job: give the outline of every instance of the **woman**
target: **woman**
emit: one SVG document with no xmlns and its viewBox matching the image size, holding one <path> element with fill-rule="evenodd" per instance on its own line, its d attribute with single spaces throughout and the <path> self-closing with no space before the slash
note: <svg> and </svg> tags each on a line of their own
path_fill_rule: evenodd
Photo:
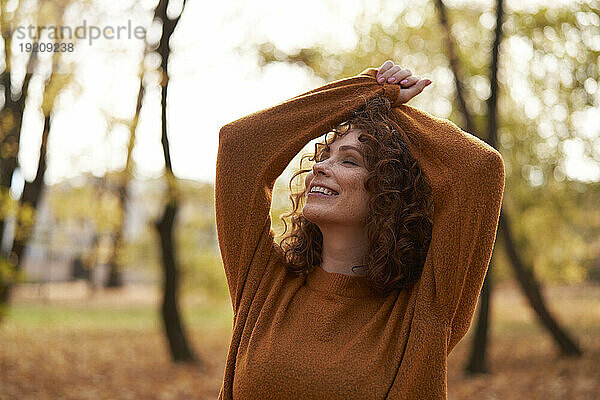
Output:
<svg viewBox="0 0 600 400">
<path fill-rule="evenodd" d="M 504 163 L 498 151 L 449 122 L 403 104 L 422 91 L 427 83 L 388 61 L 378 69 L 369 68 L 354 78 L 341 79 L 225 125 L 220 131 L 215 190 L 215 201 L 218 238 L 234 312 L 233 332 L 219 399 L 446 399 L 446 361 L 448 355 L 468 329 L 493 249 L 504 184 Z M 307 175 L 302 192 L 293 197 L 292 230 L 279 246 L 274 240 L 269 213 L 273 183 L 307 142 L 333 130 L 335 139 L 316 147 L 316 162 Z"/>
</svg>

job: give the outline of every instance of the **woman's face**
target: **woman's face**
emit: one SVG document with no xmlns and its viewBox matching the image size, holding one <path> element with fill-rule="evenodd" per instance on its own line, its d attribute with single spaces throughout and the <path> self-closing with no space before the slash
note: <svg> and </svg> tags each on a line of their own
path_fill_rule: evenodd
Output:
<svg viewBox="0 0 600 400">
<path fill-rule="evenodd" d="M 357 129 L 351 129 L 343 136 L 338 136 L 330 146 L 330 152 L 325 149 L 317 163 L 313 166 L 313 170 L 306 175 L 305 182 L 307 198 L 302 211 L 305 218 L 321 227 L 327 224 L 364 226 L 368 208 L 369 195 L 364 186 L 365 179 L 368 173 L 364 160 L 360 152 L 362 143 L 357 140 L 361 132 Z M 311 192 L 313 185 L 323 186 L 338 193 L 332 196 Z"/>
</svg>

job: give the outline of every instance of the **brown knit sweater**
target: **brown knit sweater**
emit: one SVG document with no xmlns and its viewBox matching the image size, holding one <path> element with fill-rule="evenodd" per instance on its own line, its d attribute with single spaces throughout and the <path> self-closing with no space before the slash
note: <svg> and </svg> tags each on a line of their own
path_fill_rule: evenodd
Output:
<svg viewBox="0 0 600 400">
<path fill-rule="evenodd" d="M 215 200 L 218 239 L 234 313 L 233 330 L 219 399 L 445 399 L 447 394 L 447 356 L 468 330 L 491 255 L 496 233 L 504 185 L 504 162 L 498 151 L 447 120 L 437 118 L 410 106 L 397 103 L 400 85 L 375 82 L 376 69 L 369 68 L 357 76 L 336 81 L 225 125 L 220 130 L 216 173 Z M 372 296 L 365 277 L 326 272 L 319 266 L 305 278 L 286 273 L 284 261 L 276 247 L 269 213 L 274 182 L 297 153 L 311 140 L 321 136 L 343 121 L 368 100 L 383 95 L 393 102 L 391 117 L 432 186 L 434 202 L 432 238 L 421 277 L 411 290 L 394 290 L 386 297 Z"/>
</svg>

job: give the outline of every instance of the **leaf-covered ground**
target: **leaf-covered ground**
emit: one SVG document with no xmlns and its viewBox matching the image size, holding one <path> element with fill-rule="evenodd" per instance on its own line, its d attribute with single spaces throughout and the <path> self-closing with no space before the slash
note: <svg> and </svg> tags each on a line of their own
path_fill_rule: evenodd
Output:
<svg viewBox="0 0 600 400">
<path fill-rule="evenodd" d="M 210 304 L 199 298 L 185 297 L 182 308 L 193 348 L 201 360 L 201 366 L 171 364 L 158 319 L 156 290 L 129 288 L 121 292 L 104 291 L 82 299 L 86 289 L 62 286 L 51 292 L 21 290 L 16 297 L 10 315 L 0 326 L 0 399 L 162 399 L 216 399 L 220 387 L 231 330 L 231 312 L 226 304 Z M 572 399 L 576 400 L 597 399 L 600 392 L 600 286 L 554 287 L 544 290 L 552 311 L 577 339 L 585 353 L 581 359 L 559 358 L 550 337 L 539 327 L 520 292 L 511 284 L 497 287 L 493 298 L 491 343 L 489 358 L 490 375 L 467 378 L 462 375 L 462 367 L 470 349 L 471 331 L 449 357 L 448 398 L 452 400 L 467 399 Z M 46 301 L 39 301 L 40 294 Z"/>
</svg>

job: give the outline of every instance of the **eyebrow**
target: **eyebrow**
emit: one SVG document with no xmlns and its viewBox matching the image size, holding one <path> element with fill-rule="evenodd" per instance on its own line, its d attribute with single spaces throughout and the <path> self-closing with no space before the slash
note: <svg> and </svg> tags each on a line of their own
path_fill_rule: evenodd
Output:
<svg viewBox="0 0 600 400">
<path fill-rule="evenodd" d="M 360 154 L 362 157 L 362 151 L 358 148 L 354 146 L 350 145 L 343 145 L 338 148 L 339 151 L 349 150 L 353 150 Z M 329 151 L 326 147 L 323 151 L 328 153 Z"/>
</svg>

